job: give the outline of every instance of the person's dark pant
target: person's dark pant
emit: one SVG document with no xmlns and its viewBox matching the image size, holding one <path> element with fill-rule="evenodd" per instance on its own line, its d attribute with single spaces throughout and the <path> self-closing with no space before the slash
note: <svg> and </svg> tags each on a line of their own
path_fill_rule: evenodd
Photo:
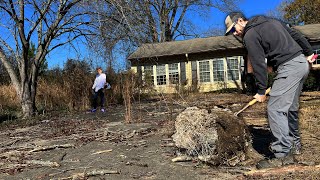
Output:
<svg viewBox="0 0 320 180">
<path fill-rule="evenodd" d="M 98 97 L 100 97 L 100 105 L 102 109 L 104 106 L 105 98 L 104 94 L 103 89 L 101 89 L 96 92 L 94 92 L 93 99 L 93 108 L 96 109 L 98 105 Z"/>
</svg>

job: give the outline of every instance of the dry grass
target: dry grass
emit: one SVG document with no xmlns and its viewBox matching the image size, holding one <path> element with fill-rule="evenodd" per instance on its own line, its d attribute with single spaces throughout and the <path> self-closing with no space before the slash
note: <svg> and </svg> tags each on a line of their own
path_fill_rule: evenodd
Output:
<svg viewBox="0 0 320 180">
<path fill-rule="evenodd" d="M 69 111 L 78 110 L 84 110 L 90 107 L 90 92 L 86 86 L 82 89 L 78 86 L 67 81 L 65 81 L 62 83 L 51 83 L 44 79 L 40 79 L 38 83 L 38 90 L 36 100 L 37 108 L 41 111 L 61 110 L 64 109 Z M 5 103 L 1 103 L 0 110 L 13 109 L 20 110 L 19 101 L 17 97 L 16 92 L 12 85 L 2 85 L 0 88 L 0 101 Z M 90 83 L 87 84 L 91 85 Z"/>
<path fill-rule="evenodd" d="M 19 101 L 15 90 L 13 86 L 11 85 L 4 85 L 0 86 L 0 103 L 1 101 L 0 107 L 0 111 L 2 111 L 6 109 L 15 109 L 19 108 Z"/>
<path fill-rule="evenodd" d="M 309 106 L 301 108 L 300 112 L 301 112 L 300 116 L 300 120 L 301 128 L 304 129 L 308 130 L 310 132 L 315 133 L 320 131 L 320 120 L 319 122 L 320 117 L 319 110 L 319 106 L 317 105 L 311 105 L 313 106 Z"/>
</svg>

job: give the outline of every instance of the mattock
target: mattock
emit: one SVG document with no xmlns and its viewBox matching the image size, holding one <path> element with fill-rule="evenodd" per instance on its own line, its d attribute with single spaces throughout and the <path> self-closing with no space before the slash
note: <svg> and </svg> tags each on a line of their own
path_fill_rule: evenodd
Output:
<svg viewBox="0 0 320 180">
<path fill-rule="evenodd" d="M 250 106 L 251 106 L 257 102 L 257 101 L 258 100 L 254 99 L 252 100 L 243 108 L 239 111 L 233 114 L 236 116 L 238 116 L 238 114 L 239 114 Z M 271 89 L 271 87 L 270 87 L 266 90 L 265 95 L 269 94 L 269 93 Z"/>
</svg>

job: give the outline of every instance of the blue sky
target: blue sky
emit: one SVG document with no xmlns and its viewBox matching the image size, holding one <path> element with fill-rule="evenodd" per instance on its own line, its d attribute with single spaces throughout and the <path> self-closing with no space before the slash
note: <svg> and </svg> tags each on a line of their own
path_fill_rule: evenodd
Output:
<svg viewBox="0 0 320 180">
<path fill-rule="evenodd" d="M 95 63 L 99 64 L 100 63 L 104 64 L 102 60 L 94 59 L 94 55 L 79 41 L 79 42 L 74 43 L 75 47 L 71 47 L 68 45 L 64 46 L 53 51 L 47 56 L 48 64 L 49 68 L 59 67 L 63 67 L 63 65 L 67 59 L 71 58 L 78 59 L 91 59 Z M 239 6 L 240 10 L 249 18 L 256 15 L 262 15 L 267 13 L 270 11 L 275 10 L 278 5 L 283 1 L 281 0 L 242 0 Z M 205 31 L 211 28 L 215 28 L 224 29 L 224 21 L 226 14 L 219 11 L 215 9 L 212 9 L 210 15 L 206 19 L 198 17 L 193 16 L 193 22 L 202 30 L 200 31 Z M 120 56 L 118 60 L 120 68 L 124 68 L 123 65 L 125 58 Z"/>
</svg>

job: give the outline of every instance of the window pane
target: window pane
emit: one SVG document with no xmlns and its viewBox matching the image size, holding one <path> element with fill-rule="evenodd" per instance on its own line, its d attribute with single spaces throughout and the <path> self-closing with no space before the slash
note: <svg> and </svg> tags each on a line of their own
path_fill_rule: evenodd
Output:
<svg viewBox="0 0 320 180">
<path fill-rule="evenodd" d="M 165 85 L 166 83 L 166 76 L 165 65 L 157 65 L 156 69 L 157 75 L 157 85 Z"/>
<path fill-rule="evenodd" d="M 201 61 L 203 62 L 199 62 L 199 70 L 200 82 L 210 82 L 210 66 L 209 61 Z"/>
<path fill-rule="evenodd" d="M 145 83 L 150 85 L 154 85 L 154 79 L 153 66 L 144 66 L 144 79 Z"/>
<path fill-rule="evenodd" d="M 179 74 L 178 67 L 178 63 L 175 63 L 167 65 L 169 66 L 169 81 L 171 84 L 175 84 L 179 83 Z"/>
<path fill-rule="evenodd" d="M 214 60 L 213 61 L 213 75 L 214 81 L 224 81 L 224 60 L 222 59 L 216 59 Z"/>
<path fill-rule="evenodd" d="M 320 62 L 320 56 L 316 57 L 318 58 L 312 63 L 314 64 L 318 64 L 319 66 Z M 320 49 L 316 49 L 315 51 L 314 49 L 314 54 L 319 54 L 320 53 Z"/>
<path fill-rule="evenodd" d="M 228 80 L 239 80 L 239 68 L 238 59 L 236 58 L 228 58 L 227 61 L 227 68 L 228 76 Z"/>
</svg>

